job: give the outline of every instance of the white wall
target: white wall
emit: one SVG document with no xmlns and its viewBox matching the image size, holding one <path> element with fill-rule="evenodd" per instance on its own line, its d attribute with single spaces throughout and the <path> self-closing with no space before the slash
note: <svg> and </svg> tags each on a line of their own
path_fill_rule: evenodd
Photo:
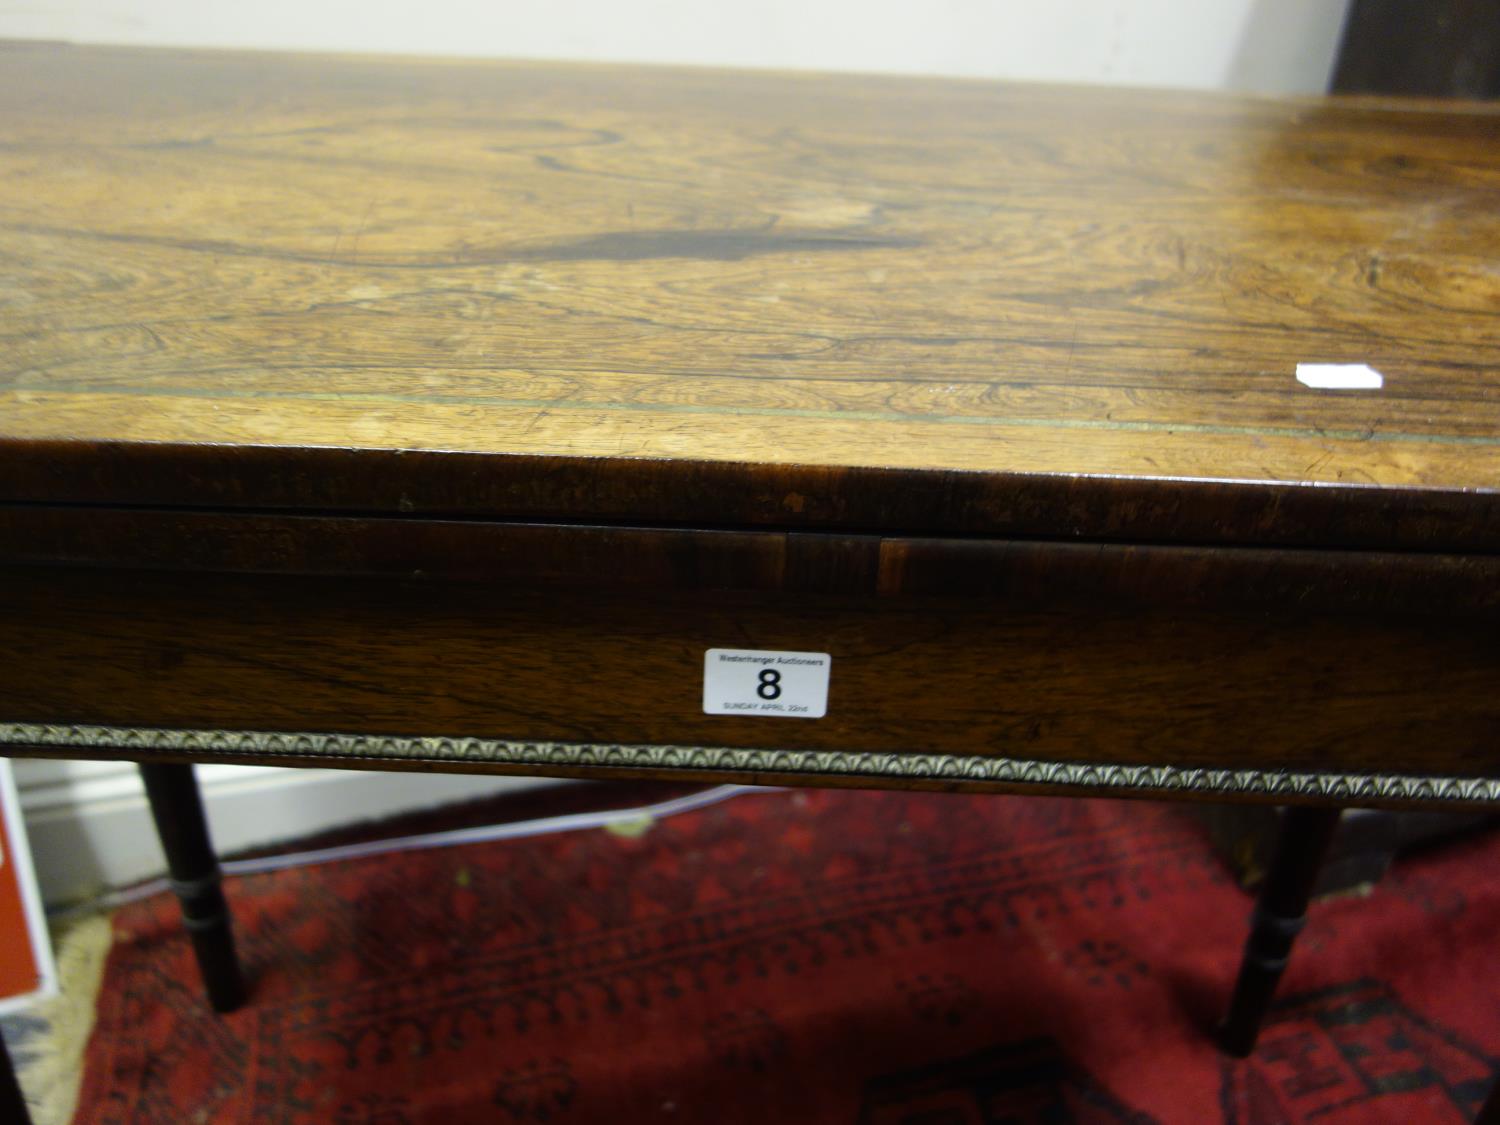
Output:
<svg viewBox="0 0 1500 1125">
<path fill-rule="evenodd" d="M 14 771 L 42 896 L 49 905 L 67 904 L 160 874 L 165 867 L 135 765 L 124 762 L 17 760 Z M 216 846 L 222 854 L 257 847 L 338 826 L 486 795 L 557 782 L 539 779 L 340 770 L 301 770 L 209 764 L 196 767 Z"/>
<path fill-rule="evenodd" d="M 24 6 L 0 6 L 0 38 L 58 39 L 97 43 L 302 49 L 581 59 L 873 71 L 1265 91 L 1316 92 L 1325 88 L 1348 0 L 534 0 L 37 0 Z M 96 885 L 125 883 L 161 868 L 134 769 L 116 764 L 18 762 L 16 773 L 45 893 L 51 902 L 70 898 Z M 514 780 L 250 769 L 215 765 L 200 771 L 215 832 L 222 850 L 254 846 L 349 822 L 515 786 Z"/>
<path fill-rule="evenodd" d="M 610 60 L 892 72 L 1289 92 L 1321 92 L 1329 75 L 1347 0 L 521 0 L 105 0 L 43 0 L 0 8 L 0 37 L 59 39 L 101 43 L 274 48 Z"/>
</svg>

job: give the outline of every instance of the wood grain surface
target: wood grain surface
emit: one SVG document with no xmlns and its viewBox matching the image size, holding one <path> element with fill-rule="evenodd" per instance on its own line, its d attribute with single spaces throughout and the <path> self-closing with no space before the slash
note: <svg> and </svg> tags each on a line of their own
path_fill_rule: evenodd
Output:
<svg viewBox="0 0 1500 1125">
<path fill-rule="evenodd" d="M 1500 776 L 1493 738 L 1500 721 L 1494 622 L 1453 615 L 1325 613 L 1295 606 L 1219 605 L 1183 615 L 1174 605 L 1040 600 L 1027 587 L 980 602 L 751 591 L 538 590 L 497 582 L 482 585 L 402 580 L 109 572 L 9 567 L 0 573 L 0 651 L 13 654 L 0 681 L 0 717 L 9 722 L 496 738 L 585 742 L 1018 757 L 1032 760 L 1484 778 Z M 833 659 L 828 715 L 815 721 L 703 714 L 703 653 L 712 646 L 827 652 Z M 827 777 L 779 777 L 771 769 L 742 779 L 822 784 Z M 115 747 L 89 753 L 147 757 L 139 748 Z M 448 769 L 487 769 L 487 763 L 447 762 Z M 936 775 L 885 782 L 943 784 Z"/>
<path fill-rule="evenodd" d="M 869 77 L 0 45 L 0 499 L 351 509 L 888 529 L 1494 549 L 1500 540 L 1500 112 L 1480 105 L 1263 99 Z M 1370 363 L 1386 375 L 1381 391 L 1312 391 L 1294 379 L 1298 362 Z"/>
<path fill-rule="evenodd" d="M 852 598 L 956 600 L 978 604 L 1019 600 L 1031 605 L 1172 610 L 1183 614 L 1241 609 L 1437 618 L 1500 619 L 1500 556 L 1206 546 L 842 535 L 797 532 L 510 523 L 462 520 L 0 505 L 0 564 L 79 568 L 407 579 L 422 583 L 474 583 L 537 591 L 569 589 L 837 594 Z M 150 616 L 148 606 L 128 610 Z"/>
</svg>

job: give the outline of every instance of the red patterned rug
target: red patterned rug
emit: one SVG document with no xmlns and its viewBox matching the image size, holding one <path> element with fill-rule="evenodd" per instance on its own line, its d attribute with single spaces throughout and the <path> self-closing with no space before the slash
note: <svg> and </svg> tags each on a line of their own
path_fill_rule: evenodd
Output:
<svg viewBox="0 0 1500 1125">
<path fill-rule="evenodd" d="M 248 1008 L 223 1019 L 207 1014 L 173 901 L 161 897 L 120 911 L 88 1056 L 77 1122 L 455 1123 L 820 1122 L 920 1125 L 1020 1122 L 1465 1123 L 1500 1066 L 1499 836 L 1477 837 L 1401 863 L 1372 896 L 1316 905 L 1258 1052 L 1245 1063 L 1223 1059 L 1205 1038 L 1235 969 L 1250 904 L 1221 869 L 1197 828 L 1168 806 L 1110 801 L 833 792 L 753 794 L 662 822 L 638 839 L 597 831 L 379 857 L 229 882 L 253 995 Z"/>
</svg>

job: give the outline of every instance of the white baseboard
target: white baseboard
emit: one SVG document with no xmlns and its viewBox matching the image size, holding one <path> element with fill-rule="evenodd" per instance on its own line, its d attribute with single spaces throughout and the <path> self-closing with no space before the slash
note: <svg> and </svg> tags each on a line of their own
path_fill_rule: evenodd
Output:
<svg viewBox="0 0 1500 1125">
<path fill-rule="evenodd" d="M 272 844 L 363 821 L 557 782 L 553 779 L 352 770 L 291 769 L 210 764 L 196 767 L 215 845 L 221 854 Z M 50 905 L 66 903 L 162 874 L 164 863 L 135 765 L 121 762 L 16 760 L 14 772 L 43 898 Z"/>
</svg>

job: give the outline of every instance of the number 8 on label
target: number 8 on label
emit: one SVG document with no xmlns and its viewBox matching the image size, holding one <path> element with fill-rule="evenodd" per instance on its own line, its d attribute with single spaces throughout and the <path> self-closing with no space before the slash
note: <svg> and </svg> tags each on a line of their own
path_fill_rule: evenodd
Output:
<svg viewBox="0 0 1500 1125">
<path fill-rule="evenodd" d="M 828 653 L 716 648 L 704 652 L 703 709 L 705 714 L 736 716 L 744 718 L 818 719 L 827 713 L 832 658 Z"/>
</svg>

